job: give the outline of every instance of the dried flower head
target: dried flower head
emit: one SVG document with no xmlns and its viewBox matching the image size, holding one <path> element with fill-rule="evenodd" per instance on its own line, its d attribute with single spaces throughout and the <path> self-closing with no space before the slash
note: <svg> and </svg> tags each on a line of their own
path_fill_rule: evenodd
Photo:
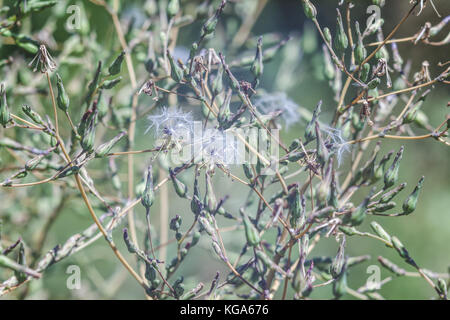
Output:
<svg viewBox="0 0 450 320">
<path fill-rule="evenodd" d="M 147 118 L 150 120 L 150 126 L 147 128 L 146 133 L 153 128 L 156 136 L 156 137 L 164 139 L 165 138 L 170 138 L 174 140 L 186 140 L 193 131 L 193 127 L 194 123 L 192 116 L 190 112 L 184 112 L 180 109 L 174 108 L 168 108 L 164 107 L 161 113 L 156 115 L 151 115 Z"/>
<path fill-rule="evenodd" d="M 350 152 L 350 146 L 346 140 L 343 136 L 342 130 L 327 126 L 322 125 L 321 130 L 325 133 L 325 137 L 326 145 L 331 147 L 331 149 L 336 155 L 338 161 L 338 165 L 340 165 L 343 157 L 345 153 Z"/>
<path fill-rule="evenodd" d="M 211 167 L 218 164 L 227 167 L 227 165 L 236 161 L 238 147 L 233 135 L 229 132 L 227 132 L 213 128 L 210 128 L 203 131 L 200 137 L 195 136 L 192 142 L 194 150 L 199 150 L 200 154 L 195 156 L 202 159 L 202 162 Z"/>
<path fill-rule="evenodd" d="M 266 94 L 258 96 L 254 101 L 254 105 L 257 110 L 265 114 L 280 111 L 282 112 L 281 116 L 284 121 L 286 125 L 287 129 L 293 124 L 297 123 L 300 119 L 300 115 L 298 111 L 298 105 L 290 99 L 289 99 L 285 93 L 281 92 L 277 92 L 272 94 Z"/>
<path fill-rule="evenodd" d="M 44 45 L 42 44 L 39 48 L 38 52 L 31 62 L 28 65 L 33 68 L 33 72 L 35 72 L 39 69 L 41 73 L 51 72 L 55 70 L 56 70 L 56 63 L 51 56 Z"/>
</svg>

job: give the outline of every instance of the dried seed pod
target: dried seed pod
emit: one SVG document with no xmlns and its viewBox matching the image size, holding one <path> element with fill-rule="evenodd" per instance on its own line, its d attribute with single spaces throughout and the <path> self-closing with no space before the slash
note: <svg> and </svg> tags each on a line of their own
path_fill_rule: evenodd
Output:
<svg viewBox="0 0 450 320">
<path fill-rule="evenodd" d="M 389 260 L 383 257 L 379 256 L 378 259 L 381 265 L 398 276 L 402 276 L 406 274 L 407 273 L 406 270 L 403 269 L 398 266 Z"/>
</svg>

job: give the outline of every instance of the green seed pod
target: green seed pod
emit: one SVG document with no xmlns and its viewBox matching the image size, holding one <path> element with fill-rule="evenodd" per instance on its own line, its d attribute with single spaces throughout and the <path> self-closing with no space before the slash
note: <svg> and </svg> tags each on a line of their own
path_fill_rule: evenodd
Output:
<svg viewBox="0 0 450 320">
<path fill-rule="evenodd" d="M 105 157 L 103 156 L 107 155 L 110 151 L 117 143 L 126 133 L 127 132 L 122 131 L 116 136 L 108 142 L 105 143 L 99 146 L 95 151 L 95 157 L 98 158 Z"/>
<path fill-rule="evenodd" d="M 313 113 L 312 119 L 311 120 L 308 124 L 305 131 L 305 136 L 306 142 L 304 143 L 308 143 L 316 138 L 316 133 L 315 128 L 316 124 L 315 124 L 319 116 L 321 111 L 321 107 L 322 101 L 319 101 Z"/>
<path fill-rule="evenodd" d="M 333 170 L 332 174 L 332 178 L 330 188 L 330 193 L 328 199 L 328 204 L 333 207 L 337 209 L 339 206 L 339 202 L 338 198 L 339 194 L 336 181 L 336 174 L 334 170 Z"/>
<path fill-rule="evenodd" d="M 137 249 L 135 245 L 131 240 L 129 237 L 128 231 L 127 228 L 124 228 L 123 231 L 123 238 L 127 248 L 130 254 L 131 252 L 132 254 L 137 252 Z"/>
<path fill-rule="evenodd" d="M 335 298 L 338 299 L 344 295 L 347 291 L 347 277 L 345 268 L 342 272 L 340 277 L 333 282 L 333 284 L 332 291 Z"/>
<path fill-rule="evenodd" d="M 383 229 L 381 225 L 379 225 L 376 221 L 372 221 L 370 224 L 370 226 L 375 233 L 381 238 L 390 243 L 391 241 L 391 236 Z"/>
<path fill-rule="evenodd" d="M 337 279 L 341 274 L 343 270 L 345 263 L 345 254 L 344 256 L 345 250 L 345 246 L 346 242 L 345 235 L 340 243 L 338 251 L 336 256 L 333 260 L 332 264 L 330 266 L 330 272 L 334 279 Z"/>
<path fill-rule="evenodd" d="M 180 5 L 179 0 L 169 0 L 169 2 L 167 8 L 167 13 L 169 17 L 169 18 L 173 18 L 178 13 L 180 9 Z"/>
<path fill-rule="evenodd" d="M 327 42 L 331 47 L 332 41 L 332 37 L 330 29 L 327 27 L 326 26 L 323 30 L 325 41 L 327 41 Z"/>
<path fill-rule="evenodd" d="M 149 263 L 146 263 L 145 266 L 146 266 L 145 273 L 145 278 L 151 283 L 155 280 L 157 275 L 156 272 L 155 268 Z"/>
<path fill-rule="evenodd" d="M 116 86 L 122 79 L 122 77 L 120 76 L 117 78 L 113 79 L 104 81 L 103 84 L 99 87 L 102 89 L 110 89 Z"/>
<path fill-rule="evenodd" d="M 394 185 L 398 180 L 398 174 L 400 162 L 402 158 L 404 147 L 402 146 L 399 151 L 396 155 L 392 164 L 388 170 L 386 172 L 384 176 L 384 188 L 387 189 Z"/>
<path fill-rule="evenodd" d="M 210 236 L 214 235 L 215 232 L 213 227 L 211 225 L 208 220 L 204 215 L 200 215 L 198 218 L 198 220 L 200 224 L 207 233 Z"/>
<path fill-rule="evenodd" d="M 316 120 L 315 127 L 316 135 L 317 155 L 317 159 L 319 163 L 323 166 L 328 162 L 329 157 L 329 153 L 322 136 L 319 126 L 318 122 Z"/>
<path fill-rule="evenodd" d="M 355 50 L 355 56 L 356 62 L 357 64 L 361 64 L 367 56 L 367 51 L 363 44 L 362 37 L 358 21 L 355 22 L 355 27 L 357 35 L 357 44 Z"/>
<path fill-rule="evenodd" d="M 293 228 L 298 228 L 302 227 L 305 221 L 305 199 L 300 192 L 300 188 L 297 183 L 292 189 L 293 189 L 289 195 L 287 200 L 291 209 L 291 217 L 290 221 Z"/>
<path fill-rule="evenodd" d="M 338 50 L 342 52 L 343 52 L 347 49 L 348 45 L 348 38 L 346 33 L 344 27 L 341 14 L 338 8 L 337 11 L 337 25 L 338 23 L 337 31 L 335 37 L 335 45 Z"/>
<path fill-rule="evenodd" d="M 423 111 L 419 110 L 418 109 L 415 117 L 413 121 L 418 126 L 425 129 L 430 126 L 428 117 Z"/>
<path fill-rule="evenodd" d="M 154 197 L 153 178 L 153 173 L 152 166 L 150 165 L 147 170 L 146 182 L 144 191 L 141 198 L 141 202 L 144 207 L 148 210 L 149 210 L 152 205 L 154 201 Z"/>
<path fill-rule="evenodd" d="M 11 117 L 9 109 L 7 103 L 6 95 L 6 91 L 3 83 L 2 82 L 0 89 L 0 96 L 1 94 L 0 101 L 0 123 L 4 128 L 11 121 Z"/>
<path fill-rule="evenodd" d="M 437 288 L 439 289 L 440 293 L 443 298 L 443 299 L 447 300 L 448 298 L 448 293 L 447 284 L 445 280 L 441 278 L 439 278 L 437 284 Z"/>
<path fill-rule="evenodd" d="M 93 123 L 94 122 L 91 122 L 86 129 L 82 137 L 81 141 L 81 145 L 84 151 L 90 153 L 92 152 L 94 148 L 95 132 L 95 127 Z"/>
<path fill-rule="evenodd" d="M 424 176 L 422 176 L 417 185 L 414 189 L 412 193 L 408 196 L 404 202 L 402 207 L 403 211 L 404 214 L 408 214 L 412 213 L 415 209 L 417 204 L 418 197 L 424 181 Z"/>
<path fill-rule="evenodd" d="M 212 86 L 212 89 L 215 96 L 216 94 L 216 96 L 222 92 L 223 88 L 223 66 L 221 65 L 219 65 L 216 76 L 214 79 Z"/>
<path fill-rule="evenodd" d="M 97 68 L 95 72 L 93 80 L 89 83 L 88 88 L 88 93 L 86 96 L 85 101 L 89 107 L 90 103 L 91 105 L 91 100 L 94 93 L 97 88 L 98 82 L 100 78 L 101 73 L 102 63 L 103 62 L 99 61 Z"/>
<path fill-rule="evenodd" d="M 260 243 L 260 238 L 258 230 L 256 228 L 250 220 L 242 208 L 241 207 L 240 212 L 243 221 L 247 242 L 248 245 L 255 247 Z"/>
<path fill-rule="evenodd" d="M 380 50 L 376 52 L 375 57 L 375 58 L 379 60 L 382 59 L 386 59 L 384 60 L 389 61 L 389 53 L 385 46 L 383 46 Z"/>
<path fill-rule="evenodd" d="M 201 235 L 200 232 L 196 231 L 193 234 L 191 242 L 191 247 L 196 245 L 200 239 Z"/>
<path fill-rule="evenodd" d="M 393 199 L 397 194 L 405 188 L 406 184 L 407 183 L 402 183 L 394 189 L 384 194 L 380 197 L 379 203 L 387 203 Z"/>
<path fill-rule="evenodd" d="M 324 62 L 325 62 L 324 67 L 324 74 L 327 80 L 333 80 L 335 77 L 335 66 L 332 60 L 328 51 L 328 48 L 324 45 L 323 44 Z"/>
<path fill-rule="evenodd" d="M 186 198 L 187 194 L 187 190 L 188 190 L 187 186 L 178 179 L 172 169 L 169 168 L 169 173 L 174 187 L 175 191 L 179 197 L 184 198 Z"/>
<path fill-rule="evenodd" d="M 27 161 L 25 165 L 25 170 L 30 171 L 34 170 L 39 164 L 45 156 L 46 155 L 39 155 Z"/>
<path fill-rule="evenodd" d="M 357 133 L 361 131 L 364 127 L 365 125 L 365 121 L 362 120 L 359 114 L 358 114 L 352 110 L 351 113 L 351 119 L 352 125 L 356 132 Z"/>
<path fill-rule="evenodd" d="M 20 242 L 19 249 L 18 259 L 17 263 L 22 266 L 26 267 L 26 260 L 25 249 L 23 243 L 24 242 Z M 27 279 L 27 274 L 21 271 L 17 270 L 15 272 L 15 275 L 19 283 L 21 283 Z"/>
<path fill-rule="evenodd" d="M 364 82 L 366 82 L 370 73 L 370 64 L 368 63 L 364 63 L 366 64 L 362 65 L 361 72 L 361 80 Z"/>
<path fill-rule="evenodd" d="M 308 0 L 302 0 L 303 7 L 305 15 L 310 19 L 315 19 L 317 15 L 317 10 L 315 6 Z"/>
<path fill-rule="evenodd" d="M 119 56 L 115 59 L 109 67 L 108 70 L 110 76 L 116 75 L 120 73 L 121 71 L 122 64 L 124 60 L 125 56 L 125 51 L 122 51 Z"/>
<path fill-rule="evenodd" d="M 179 299 L 178 298 L 183 295 L 185 289 L 184 288 L 184 284 L 182 283 L 184 279 L 181 275 L 174 283 L 172 287 L 173 287 L 175 298 Z"/>
<path fill-rule="evenodd" d="M 251 181 L 254 177 L 253 171 L 250 165 L 251 164 L 245 163 L 243 164 L 243 168 L 246 178 L 247 176 L 247 179 Z"/>
<path fill-rule="evenodd" d="M 226 2 L 225 0 L 222 0 L 221 4 L 213 16 L 212 16 L 203 24 L 200 35 L 201 39 L 213 33 L 215 30 L 218 20 L 219 17 L 223 10 L 225 6 Z"/>
<path fill-rule="evenodd" d="M 393 153 L 393 151 L 391 151 L 386 155 L 384 156 L 380 162 L 375 170 L 374 181 L 377 181 L 382 178 L 385 173 L 386 169 L 386 165 L 387 163 L 390 159 Z"/>
<path fill-rule="evenodd" d="M 195 175 L 193 197 L 191 201 L 191 211 L 196 215 L 200 214 L 203 205 L 200 199 L 200 193 L 198 185 L 198 172 L 196 172 Z"/>
<path fill-rule="evenodd" d="M 345 234 L 349 236 L 352 236 L 358 234 L 358 230 L 357 232 L 356 228 L 352 227 L 344 226 L 339 226 L 339 230 L 343 232 Z"/>
<path fill-rule="evenodd" d="M 168 50 L 167 51 L 167 57 L 168 57 L 171 68 L 171 78 L 178 83 L 179 83 L 183 80 L 184 74 L 183 76 L 183 71 L 179 65 L 174 61 L 174 59 Z"/>
<path fill-rule="evenodd" d="M 59 174 L 56 178 L 59 179 L 65 177 L 70 176 L 79 172 L 80 168 L 81 167 L 75 166 L 73 166 L 68 168 Z"/>
<path fill-rule="evenodd" d="M 169 226 L 170 230 L 174 231 L 178 231 L 181 226 L 182 222 L 181 216 L 177 215 L 172 219 L 171 220 Z"/>
<path fill-rule="evenodd" d="M 370 81 L 369 81 L 368 85 L 367 83 L 368 88 L 372 90 L 377 88 L 381 82 L 381 80 L 377 77 L 376 77 Z"/>
<path fill-rule="evenodd" d="M 255 53 L 255 58 L 251 67 L 251 70 L 254 76 L 258 79 L 262 76 L 263 70 L 263 63 L 262 44 L 262 37 L 261 35 L 258 39 L 257 46 L 256 55 Z"/>
<path fill-rule="evenodd" d="M 378 6 L 383 7 L 385 3 L 385 0 L 372 0 L 372 2 L 373 4 Z"/>
<path fill-rule="evenodd" d="M 350 224 L 353 226 L 360 225 L 364 220 L 367 214 L 367 207 L 372 196 L 374 191 L 374 189 L 372 189 L 369 193 L 368 195 L 363 201 L 352 213 L 350 219 Z"/>
<path fill-rule="evenodd" d="M 211 215 L 212 214 L 214 213 L 217 207 L 217 203 L 212 184 L 210 175 L 207 171 L 205 174 L 206 183 L 206 187 L 204 201 L 204 206 L 208 211 Z"/>
<path fill-rule="evenodd" d="M 395 207 L 396 205 L 396 203 L 392 201 L 391 201 L 387 203 L 378 204 L 373 208 L 375 212 L 384 212 L 389 210 Z"/>
<path fill-rule="evenodd" d="M 70 101 L 68 96 L 64 88 L 62 80 L 58 73 L 57 75 L 56 73 L 57 81 L 57 88 L 58 92 L 57 99 L 57 105 L 62 112 L 67 112 L 69 107 Z"/>
<path fill-rule="evenodd" d="M 17 46 L 21 48 L 30 53 L 35 54 L 38 52 L 39 48 L 39 43 L 27 36 L 21 34 L 16 36 L 15 37 L 15 42 Z"/>
<path fill-rule="evenodd" d="M 372 155 L 368 162 L 365 164 L 362 170 L 362 175 L 363 181 L 374 181 L 375 169 L 375 163 L 378 153 L 380 149 L 380 143 L 377 143 L 376 147 L 375 147 Z"/>
<path fill-rule="evenodd" d="M 408 252 L 404 246 L 398 238 L 394 236 L 392 236 L 391 239 L 393 245 L 396 250 L 400 256 L 406 260 L 410 260 L 411 259 Z"/>
<path fill-rule="evenodd" d="M 228 90 L 228 91 L 222 104 L 220 107 L 217 119 L 218 119 L 219 124 L 224 127 L 228 124 L 231 115 L 230 106 L 232 95 L 232 89 Z"/>
<path fill-rule="evenodd" d="M 22 111 L 32 120 L 37 124 L 45 126 L 43 125 L 45 125 L 43 120 L 40 115 L 33 110 L 29 106 L 25 105 L 22 106 Z"/>
</svg>

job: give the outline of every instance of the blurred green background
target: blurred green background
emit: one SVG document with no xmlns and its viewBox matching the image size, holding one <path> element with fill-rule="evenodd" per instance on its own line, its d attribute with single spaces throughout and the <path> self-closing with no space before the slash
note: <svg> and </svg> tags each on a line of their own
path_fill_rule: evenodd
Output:
<svg viewBox="0 0 450 320">
<path fill-rule="evenodd" d="M 400 174 L 400 181 L 409 183 L 401 198 L 407 195 L 423 174 L 426 178 L 416 211 L 411 216 L 394 218 L 377 217 L 388 232 L 399 237 L 420 266 L 445 274 L 450 266 L 450 148 L 431 140 L 404 142 L 405 148 Z M 289 35 L 293 37 L 265 68 L 261 87 L 270 92 L 283 91 L 300 106 L 312 110 L 319 100 L 323 100 L 323 120 L 331 118 L 336 104 L 332 91 L 321 75 L 322 44 L 310 22 L 306 20 L 299 0 L 269 0 L 251 31 L 251 36 L 272 34 L 281 39 Z M 28 298 L 73 299 L 105 298 L 124 299 L 144 299 L 142 290 L 121 268 L 103 238 L 86 249 L 51 267 L 41 280 L 32 282 Z M 221 271 L 222 279 L 227 272 L 222 263 L 215 258 L 208 243 L 202 241 L 187 257 L 180 269 L 185 276 L 186 288 L 195 286 L 200 280 L 208 286 L 217 271 Z M 369 276 L 366 269 L 370 265 L 379 265 L 376 259 L 380 254 L 410 271 L 394 251 L 373 240 L 349 236 L 346 254 L 353 255 L 371 254 L 371 259 L 353 270 L 348 279 L 350 287 L 355 289 L 363 285 Z M 44 249 L 48 250 L 58 243 L 63 243 L 71 235 L 82 231 L 92 223 L 87 211 L 78 198 L 72 198 L 53 225 Z M 5 233 L 12 239 L 24 234 L 31 240 L 35 235 L 32 231 L 40 229 L 41 221 L 27 218 L 28 212 L 24 212 L 27 196 L 25 190 L 20 190 L 21 203 L 12 200 L 9 194 L 0 189 L 0 217 L 7 215 L 12 225 L 5 224 Z M 88 20 L 92 47 L 99 45 L 98 52 L 106 58 L 119 50 L 110 18 L 103 9 L 84 0 L 82 8 Z M 424 59 L 429 61 L 432 77 L 440 70 L 436 63 L 448 61 L 449 46 L 435 47 L 407 42 L 398 46 L 403 59 L 413 61 L 412 70 L 417 70 Z M 435 294 L 422 278 L 397 278 L 382 287 L 381 294 L 388 299 L 427 299 Z M 66 15 L 54 17 L 50 9 L 29 18 L 29 30 L 36 35 L 44 26 L 52 31 L 56 44 L 61 43 L 71 35 L 64 28 Z M 446 106 L 449 99 L 448 86 L 437 85 L 427 99 L 423 109 L 434 127 L 442 122 L 449 110 Z M 258 1 L 235 1 L 231 9 L 226 11 L 217 29 L 219 36 L 236 29 Z M 248 191 L 220 174 L 215 177 L 217 196 L 231 195 L 225 207 L 235 215 Z M 396 38 L 412 36 L 427 20 L 434 25 L 441 20 L 429 5 L 420 16 L 412 15 L 397 33 Z M 381 14 L 385 21 L 383 29 L 386 35 L 409 9 L 409 1 L 388 1 Z M 335 29 L 337 1 L 316 1 L 321 25 Z M 170 196 L 170 217 L 180 214 L 183 218 L 183 231 L 193 219 L 186 202 Z M 142 9 L 145 1 L 122 1 L 121 17 L 124 21 L 132 17 L 144 19 Z M 67 267 L 74 264 L 81 266 L 82 290 L 66 289 Z M 198 36 L 201 23 L 195 23 L 180 31 L 177 47 L 189 46 Z M 242 230 L 224 233 L 231 261 L 244 239 Z M 334 239 L 322 240 L 311 255 L 335 255 L 338 245 Z M 149 148 L 149 136 L 143 133 L 148 125 L 146 119 L 138 119 L 136 149 Z M 96 62 L 88 50 L 79 54 L 86 62 L 84 71 L 67 66 L 61 73 L 92 71 Z M 370 1 L 355 1 L 358 5 L 351 11 L 354 18 L 364 25 L 368 17 L 365 10 Z M 284 142 L 303 135 L 304 122 L 300 121 L 282 135 Z M 218 37 L 207 44 L 232 57 L 226 43 Z M 77 96 L 77 91 L 83 84 L 74 80 L 68 87 L 74 105 L 84 97 Z M 32 194 L 59 194 L 54 186 L 40 186 L 28 191 Z M 446 0 L 435 0 L 436 7 L 443 16 L 450 14 L 450 2 Z M 332 297 L 330 286 L 314 290 L 312 297 L 323 299 Z M 34 204 L 37 212 L 46 210 L 54 204 L 51 197 Z M 385 140 L 382 150 L 398 150 L 402 142 Z M 144 173 L 146 156 L 139 155 L 136 162 L 136 173 Z M 4 42 L 0 48 L 0 59 L 16 52 Z M 199 1 L 180 1 L 187 12 L 194 12 Z M 94 176 L 106 166 L 106 162 L 99 161 L 89 167 Z M 138 207 L 139 230 L 144 231 L 144 211 Z M 339 170 L 345 172 L 352 160 L 347 156 Z M 58 11 L 71 4 L 82 4 L 75 1 L 61 1 Z M 177 253 L 174 245 L 168 247 L 168 259 Z M 19 52 L 18 57 L 30 62 L 32 56 Z M 360 229 L 369 232 L 370 216 Z M 248 52 L 253 54 L 255 41 L 248 41 Z M 393 275 L 381 268 L 382 279 Z M 122 168 L 126 167 L 126 157 L 117 161 Z M 120 242 L 121 232 L 119 227 L 114 236 Z M 188 186 L 193 185 L 189 176 L 184 176 Z M 121 244 L 122 250 L 128 259 L 132 259 Z M 140 99 L 140 106 L 152 102 Z M 154 212 L 158 211 L 159 201 L 155 202 Z M 417 134 L 423 134 L 423 130 L 413 128 Z M 5 298 L 20 298 L 20 293 Z M 398 113 L 402 107 L 400 103 L 394 111 Z M 158 226 L 158 218 L 155 214 L 154 223 Z M 229 221 L 219 221 L 225 227 Z M 136 69 L 143 69 L 141 65 L 136 64 Z M 441 34 L 448 33 L 448 26 Z M 2 74 L 1 78 L 7 78 L 7 74 Z M 170 239 L 175 235 L 170 231 Z M 347 294 L 344 298 L 353 298 Z"/>
</svg>

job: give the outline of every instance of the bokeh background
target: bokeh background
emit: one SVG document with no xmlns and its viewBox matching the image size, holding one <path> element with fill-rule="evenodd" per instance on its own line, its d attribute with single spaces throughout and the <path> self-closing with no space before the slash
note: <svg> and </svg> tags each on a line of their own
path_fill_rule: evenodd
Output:
<svg viewBox="0 0 450 320">
<path fill-rule="evenodd" d="M 431 140 L 404 142 L 405 148 L 399 179 L 408 183 L 404 197 L 423 174 L 426 178 L 416 211 L 411 216 L 394 218 L 377 218 L 387 231 L 401 239 L 419 265 L 440 273 L 450 272 L 450 148 Z M 261 87 L 268 92 L 286 92 L 287 96 L 301 107 L 312 110 L 319 100 L 323 100 L 323 119 L 330 119 L 336 105 L 333 93 L 322 75 L 322 60 L 321 41 L 311 23 L 306 20 L 299 0 L 269 0 L 251 31 L 247 51 L 253 55 L 255 42 L 253 36 L 265 35 L 265 39 L 292 37 L 288 43 L 265 68 Z M 33 281 L 25 298 L 74 299 L 106 298 L 123 299 L 144 299 L 143 292 L 127 274 L 123 273 L 111 251 L 102 239 L 91 246 L 53 266 L 48 270 L 42 280 Z M 79 5 L 88 22 L 88 36 L 94 41 L 85 43 L 89 47 L 77 57 L 84 60 L 84 65 L 65 66 L 62 71 L 63 77 L 72 71 L 80 75 L 93 69 L 96 62 L 92 57 L 94 52 L 107 58 L 118 46 L 110 18 L 103 9 L 86 1 L 61 1 L 56 8 L 33 15 L 28 19 L 26 28 L 33 35 L 54 40 L 55 48 L 51 48 L 55 55 L 63 49 L 59 45 L 72 35 L 63 28 L 68 15 L 63 13 L 69 4 Z M 30 206 L 35 208 L 34 214 L 46 213 L 54 204 L 51 196 L 30 204 L 25 189 L 15 196 L 0 190 L 0 218 L 6 221 L 4 231 L 11 238 L 21 235 L 30 240 L 36 237 L 35 231 L 41 229 L 42 219 L 29 217 Z M 371 259 L 355 268 L 348 278 L 349 286 L 355 289 L 363 285 L 370 274 L 366 273 L 368 265 L 379 265 L 376 259 L 380 254 L 412 272 L 399 258 L 396 252 L 371 239 L 348 237 L 347 255 L 371 254 Z M 77 197 L 69 200 L 52 227 L 44 249 L 49 250 L 58 243 L 63 243 L 70 235 L 80 232 L 92 223 L 87 211 Z M 209 284 L 217 270 L 226 275 L 226 268 L 215 258 L 206 242 L 193 249 L 180 269 L 186 277 L 186 287 L 194 286 L 200 281 Z M 208 45 L 230 56 L 234 54 L 222 37 L 237 30 L 247 14 L 251 13 L 257 1 L 233 1 L 220 21 L 217 32 L 221 37 L 209 41 Z M 417 70 L 425 59 L 429 62 L 432 76 L 440 70 L 437 64 L 449 60 L 449 46 L 435 47 L 407 42 L 398 46 L 403 59 L 413 61 L 412 70 Z M 383 286 L 381 293 L 386 299 L 427 299 L 435 293 L 421 278 L 397 278 Z M 438 84 L 427 99 L 423 108 L 433 126 L 439 125 L 449 112 L 447 105 L 450 97 L 448 87 Z M 231 195 L 226 208 L 231 211 L 236 210 L 248 192 L 223 176 L 216 178 L 216 193 L 221 196 Z M 396 38 L 414 35 L 427 20 L 434 25 L 442 20 L 428 5 L 420 16 L 412 15 L 397 33 Z M 388 0 L 381 14 L 385 21 L 383 29 L 386 35 L 409 9 L 409 0 L 396 1 Z M 337 0 L 316 1 L 321 25 L 335 30 Z M 121 1 L 121 18 L 125 22 L 134 17 L 139 24 L 146 18 L 144 13 L 145 1 Z M 180 31 L 177 49 L 181 56 L 197 37 L 201 23 L 194 23 Z M 185 229 L 193 217 L 185 202 L 170 194 L 170 217 L 180 214 L 184 220 Z M 82 290 L 69 290 L 66 286 L 68 265 L 78 265 L 82 269 Z M 31 60 L 32 56 L 19 51 L 3 41 L 0 45 L 0 59 L 12 55 L 21 63 L 17 68 L 26 68 L 25 62 Z M 231 259 L 244 240 L 242 231 L 223 234 Z M 152 139 L 143 133 L 148 125 L 146 119 L 138 119 L 136 149 L 148 148 Z M 313 255 L 335 255 L 338 243 L 333 239 L 322 241 L 314 250 Z M 300 120 L 283 133 L 282 137 L 286 142 L 303 135 L 304 121 Z M 368 17 L 365 10 L 370 1 L 354 1 L 358 3 L 352 12 L 353 17 L 364 24 Z M 82 99 L 76 92 L 85 84 L 74 76 L 68 87 L 73 106 Z M 28 191 L 33 196 L 58 194 L 53 186 L 41 186 Z M 433 0 L 442 16 L 450 15 L 450 2 L 446 0 Z M 331 288 L 327 286 L 314 291 L 311 297 L 322 299 L 332 298 Z M 196 11 L 201 1 L 180 1 L 187 13 Z M 401 141 L 383 141 L 383 150 L 400 149 Z M 99 162 L 90 167 L 94 177 L 104 169 L 105 163 Z M 136 172 L 144 172 L 146 156 L 138 156 Z M 351 159 L 348 155 L 339 169 L 345 171 L 350 166 Z M 138 207 L 136 214 L 141 222 L 139 226 L 143 231 L 143 211 Z M 24 293 L 20 291 L 4 298 L 11 299 L 23 297 Z M 0 80 L 8 79 L 8 68 L 2 68 Z M 168 257 L 175 255 L 176 246 L 168 246 Z M 369 231 L 370 216 L 360 229 Z M 393 275 L 381 268 L 382 279 Z M 152 102 L 140 99 L 140 107 Z M 448 26 L 441 33 L 442 39 L 449 31 Z M 126 168 L 125 158 L 117 162 Z M 191 186 L 190 177 L 186 176 L 185 181 Z M 159 201 L 156 201 L 154 211 L 158 211 Z M 0 150 L 0 156 L 7 158 L 4 152 Z M 424 130 L 414 129 L 419 135 Z M 42 80 L 39 86 L 46 86 Z M 120 231 L 114 236 L 120 238 Z M 344 298 L 353 299 L 348 294 Z M 4 5 L 9 1 L 0 1 Z M 51 108 L 44 104 L 42 108 Z M 159 223 L 156 215 L 155 224 Z"/>
</svg>

